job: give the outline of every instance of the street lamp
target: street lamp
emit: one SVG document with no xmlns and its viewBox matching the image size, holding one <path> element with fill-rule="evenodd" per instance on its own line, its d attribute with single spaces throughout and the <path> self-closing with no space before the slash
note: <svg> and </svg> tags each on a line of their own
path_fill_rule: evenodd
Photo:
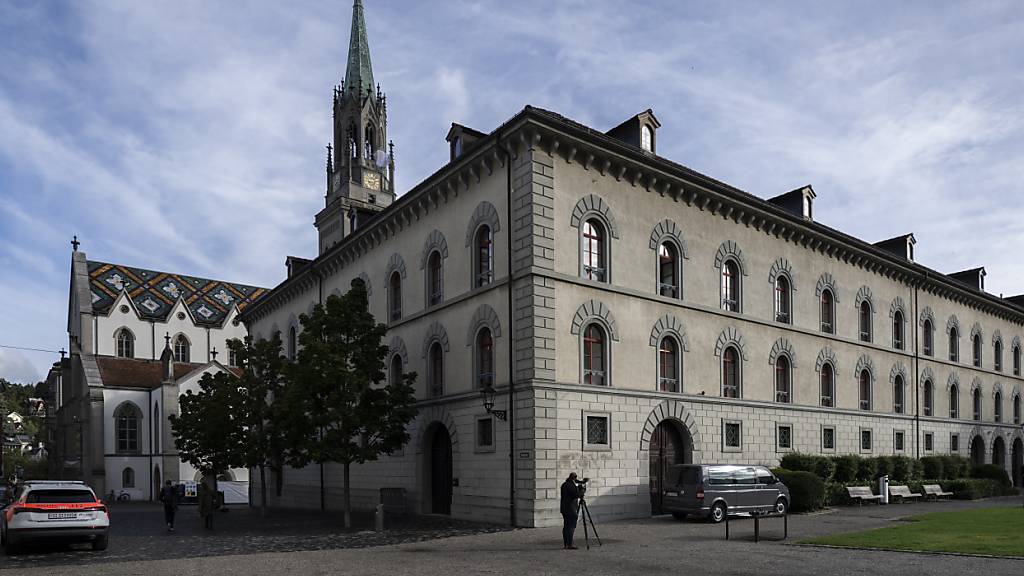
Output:
<svg viewBox="0 0 1024 576">
<path fill-rule="evenodd" d="M 481 395 L 484 407 L 488 414 L 492 414 L 499 420 L 506 421 L 507 415 L 506 410 L 494 410 L 494 400 L 496 392 L 493 386 L 488 382 L 481 390 Z"/>
</svg>

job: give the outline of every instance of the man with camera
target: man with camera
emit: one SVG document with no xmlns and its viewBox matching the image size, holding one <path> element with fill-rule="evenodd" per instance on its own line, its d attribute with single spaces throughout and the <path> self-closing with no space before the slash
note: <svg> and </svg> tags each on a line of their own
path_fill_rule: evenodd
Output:
<svg viewBox="0 0 1024 576">
<path fill-rule="evenodd" d="M 578 519 L 578 500 L 580 496 L 579 486 L 576 473 L 572 471 L 561 487 L 560 511 L 563 517 L 563 543 L 564 549 L 578 549 L 573 543 L 574 535 Z"/>
</svg>

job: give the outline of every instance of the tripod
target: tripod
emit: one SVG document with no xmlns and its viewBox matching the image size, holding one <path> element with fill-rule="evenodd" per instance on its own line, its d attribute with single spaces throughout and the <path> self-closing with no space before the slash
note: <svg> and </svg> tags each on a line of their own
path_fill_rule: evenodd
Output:
<svg viewBox="0 0 1024 576">
<path fill-rule="evenodd" d="M 583 494 L 580 494 L 577 512 L 578 517 L 583 521 L 586 546 L 589 551 L 590 548 L 588 522 L 595 535 L 595 537 L 599 546 L 603 546 L 594 522 L 591 515 Z"/>
</svg>

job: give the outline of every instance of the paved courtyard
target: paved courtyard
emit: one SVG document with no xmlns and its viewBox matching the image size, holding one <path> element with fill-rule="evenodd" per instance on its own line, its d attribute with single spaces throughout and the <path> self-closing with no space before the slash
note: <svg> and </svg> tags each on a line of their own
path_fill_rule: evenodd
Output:
<svg viewBox="0 0 1024 576">
<path fill-rule="evenodd" d="M 517 574 L 600 574 L 645 575 L 694 570 L 710 575 L 897 575 L 918 574 L 941 575 L 983 574 L 987 576 L 1024 574 L 1024 560 L 824 548 L 792 545 L 795 541 L 813 536 L 887 526 L 907 516 L 929 512 L 996 506 L 1021 506 L 1021 498 L 968 502 L 950 502 L 844 508 L 823 513 L 790 517 L 790 541 L 752 541 L 753 524 L 748 518 L 732 522 L 733 540 L 724 541 L 724 527 L 663 517 L 597 524 L 604 546 L 585 550 L 582 531 L 578 531 L 580 551 L 562 551 L 559 528 L 515 530 L 432 517 L 413 518 L 384 534 L 340 531 L 335 515 L 281 511 L 263 521 L 254 511 L 238 510 L 218 517 L 217 532 L 203 534 L 193 511 L 185 509 L 178 534 L 168 535 L 159 528 L 159 509 L 138 504 L 115 510 L 115 526 L 124 525 L 113 532 L 109 551 L 101 553 L 79 550 L 36 553 L 5 559 L 1 568 L 16 568 L 19 575 L 64 574 L 114 574 L 177 575 L 214 573 L 255 575 L 308 574 Z M 762 522 L 762 537 L 781 536 L 781 520 Z"/>
</svg>

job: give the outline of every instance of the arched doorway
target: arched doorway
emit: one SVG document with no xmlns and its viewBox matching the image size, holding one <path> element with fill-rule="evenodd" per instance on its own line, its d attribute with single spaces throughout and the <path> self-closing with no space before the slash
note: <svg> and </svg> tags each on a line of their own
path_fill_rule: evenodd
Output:
<svg viewBox="0 0 1024 576">
<path fill-rule="evenodd" d="M 451 514 L 453 475 L 452 441 L 448 430 L 442 423 L 436 422 L 428 428 L 425 438 L 426 455 L 425 494 L 429 494 L 429 501 L 425 507 L 425 512 L 439 514 Z"/>
<path fill-rule="evenodd" d="M 992 464 L 996 465 L 1002 468 L 1005 468 L 1006 451 L 1005 443 L 1002 437 L 997 437 L 993 442 Z"/>
<path fill-rule="evenodd" d="M 659 423 L 652 434 L 649 447 L 649 485 L 652 515 L 663 514 L 663 492 L 666 485 L 668 468 L 674 465 L 692 462 L 692 441 L 686 429 L 676 421 L 667 419 Z"/>
<path fill-rule="evenodd" d="M 972 465 L 977 466 L 985 463 L 985 451 L 984 442 L 979 434 L 972 439 L 970 450 L 970 460 Z"/>
<path fill-rule="evenodd" d="M 1012 470 L 1013 482 L 1015 486 L 1020 487 L 1024 486 L 1024 442 L 1019 438 L 1014 441 L 1012 451 Z"/>
</svg>

